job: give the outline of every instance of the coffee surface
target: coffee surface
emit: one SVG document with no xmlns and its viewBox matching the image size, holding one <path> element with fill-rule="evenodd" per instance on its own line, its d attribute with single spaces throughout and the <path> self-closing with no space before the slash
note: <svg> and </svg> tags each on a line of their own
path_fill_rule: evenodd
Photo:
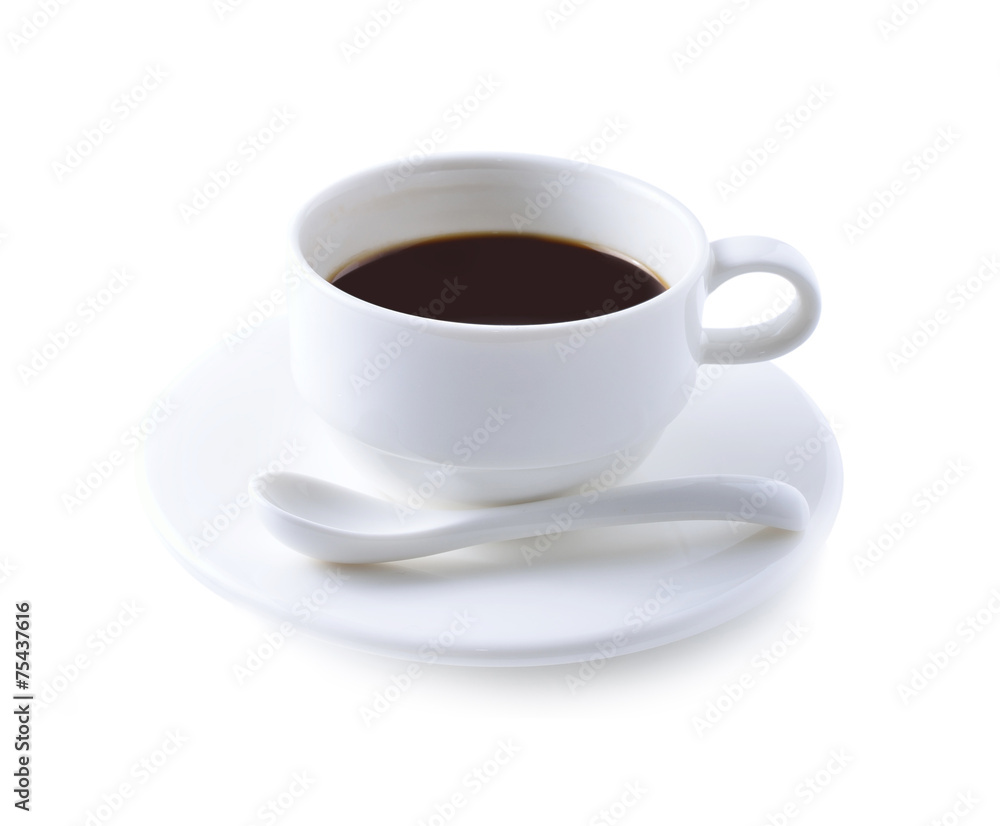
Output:
<svg viewBox="0 0 1000 826">
<path fill-rule="evenodd" d="M 611 252 L 567 240 L 537 236 L 492 233 L 434 238 L 387 250 L 354 263 L 330 277 L 333 285 L 365 301 L 407 314 L 458 322 L 485 324 L 540 324 L 576 320 L 614 312 L 649 300 L 668 289 L 653 273 Z"/>
</svg>

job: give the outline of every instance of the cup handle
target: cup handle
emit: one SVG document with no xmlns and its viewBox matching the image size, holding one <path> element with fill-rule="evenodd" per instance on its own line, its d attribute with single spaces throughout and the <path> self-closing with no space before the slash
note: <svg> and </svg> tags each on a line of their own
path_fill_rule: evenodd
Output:
<svg viewBox="0 0 1000 826">
<path fill-rule="evenodd" d="M 702 331 L 701 363 L 743 364 L 768 360 L 789 352 L 808 338 L 818 324 L 821 302 L 818 286 L 813 270 L 801 253 L 789 245 L 770 238 L 755 236 L 738 236 L 711 242 L 713 266 L 705 281 L 708 294 L 730 279 L 742 274 L 756 272 L 773 273 L 787 280 L 795 289 L 796 295 L 791 305 L 774 318 L 765 322 L 740 328 L 707 328 Z"/>
</svg>

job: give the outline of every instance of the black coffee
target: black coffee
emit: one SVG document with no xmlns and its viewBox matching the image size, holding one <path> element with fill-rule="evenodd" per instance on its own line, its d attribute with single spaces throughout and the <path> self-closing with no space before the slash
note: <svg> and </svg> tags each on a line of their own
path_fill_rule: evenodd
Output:
<svg viewBox="0 0 1000 826">
<path fill-rule="evenodd" d="M 390 249 L 352 264 L 329 278 L 337 287 L 361 299 L 403 313 L 460 322 L 486 324 L 539 324 L 575 320 L 614 312 L 649 300 L 668 289 L 654 274 L 617 255 L 590 246 L 556 238 L 510 234 L 485 234 L 440 237 Z"/>
</svg>

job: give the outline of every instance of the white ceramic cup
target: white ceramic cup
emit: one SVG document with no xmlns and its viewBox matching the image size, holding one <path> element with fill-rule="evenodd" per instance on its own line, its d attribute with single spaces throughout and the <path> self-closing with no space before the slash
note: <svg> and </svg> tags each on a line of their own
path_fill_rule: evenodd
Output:
<svg viewBox="0 0 1000 826">
<path fill-rule="evenodd" d="M 292 260 L 301 277 L 289 300 L 292 369 L 295 383 L 308 405 L 330 426 L 347 458 L 406 507 L 517 502 L 616 483 L 640 463 L 690 398 L 700 363 L 736 364 L 766 360 L 790 351 L 809 336 L 819 319 L 820 299 L 813 271 L 801 254 L 785 243 L 762 237 L 734 237 L 709 243 L 701 225 L 682 204 L 650 184 L 604 168 L 540 156 L 486 153 L 441 155 L 426 159 L 405 177 L 396 163 L 362 172 L 327 188 L 303 208 L 292 226 Z M 470 324 L 404 314 L 361 300 L 332 285 L 327 279 L 351 263 L 391 247 L 436 236 L 487 232 L 522 233 L 568 239 L 616 251 L 655 273 L 670 288 L 644 303 L 581 320 L 531 325 Z M 738 329 L 706 329 L 700 324 L 705 296 L 732 277 L 749 272 L 775 273 L 791 283 L 797 296 L 774 320 Z M 438 303 L 461 298 L 443 281 Z"/>
</svg>

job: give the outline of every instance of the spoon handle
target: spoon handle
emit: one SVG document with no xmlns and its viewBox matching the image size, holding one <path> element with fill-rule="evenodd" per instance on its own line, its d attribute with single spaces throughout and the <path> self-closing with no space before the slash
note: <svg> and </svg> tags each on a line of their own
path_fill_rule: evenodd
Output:
<svg viewBox="0 0 1000 826">
<path fill-rule="evenodd" d="M 388 503 L 310 477 L 284 473 L 251 484 L 251 495 L 261 522 L 279 539 L 300 552 L 327 561 L 345 563 L 393 562 L 428 556 L 478 544 L 591 528 L 677 520 L 723 520 L 754 523 L 790 530 L 804 530 L 809 520 L 809 506 L 800 492 L 792 486 L 765 477 L 728 475 L 692 476 L 623 486 L 576 495 L 511 505 L 463 510 L 445 510 L 424 514 L 409 527 L 392 523 Z"/>
<path fill-rule="evenodd" d="M 458 518 L 450 530 L 468 528 L 464 541 L 473 533 L 478 542 L 530 536 L 555 526 L 559 531 L 663 521 L 698 520 L 721 520 L 753 523 L 789 530 L 804 530 L 809 520 L 809 507 L 801 493 L 790 485 L 765 477 L 741 475 L 709 475 L 685 477 L 635 484 L 577 495 L 466 512 L 466 519 Z"/>
</svg>

